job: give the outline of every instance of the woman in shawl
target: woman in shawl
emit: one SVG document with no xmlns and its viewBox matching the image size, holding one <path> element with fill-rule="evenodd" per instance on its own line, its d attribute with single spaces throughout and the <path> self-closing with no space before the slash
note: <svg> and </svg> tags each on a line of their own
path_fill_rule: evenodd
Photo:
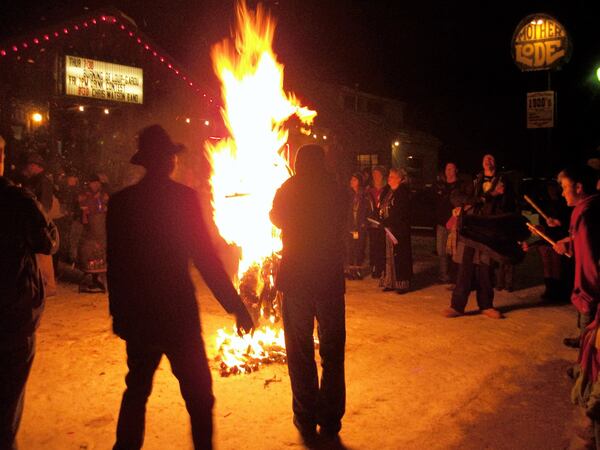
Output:
<svg viewBox="0 0 600 450">
<path fill-rule="evenodd" d="M 396 290 L 400 295 L 409 291 L 413 272 L 409 212 L 409 197 L 408 178 L 404 169 L 392 168 L 389 172 L 388 180 L 389 190 L 382 201 L 380 212 L 382 223 L 386 233 L 386 264 L 385 271 L 381 279 L 381 284 L 385 291 Z"/>
</svg>

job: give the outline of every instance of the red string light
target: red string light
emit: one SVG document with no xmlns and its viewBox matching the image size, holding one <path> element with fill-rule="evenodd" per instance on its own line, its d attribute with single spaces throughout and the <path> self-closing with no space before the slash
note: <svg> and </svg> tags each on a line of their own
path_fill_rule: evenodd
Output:
<svg viewBox="0 0 600 450">
<path fill-rule="evenodd" d="M 128 31 L 124 24 L 119 24 L 119 28 L 124 31 L 127 32 L 130 37 L 135 38 L 138 44 L 143 45 L 144 49 L 152 53 L 153 57 L 158 57 L 161 63 L 166 63 L 168 68 L 173 71 L 184 81 L 191 87 L 194 87 L 194 83 L 188 80 L 187 76 L 182 74 L 179 68 L 174 67 L 172 63 L 166 62 L 166 58 L 155 50 L 152 49 L 148 43 L 144 43 L 140 37 L 135 35 L 134 31 Z M 94 25 L 98 24 L 98 20 L 115 24 L 119 21 L 114 17 L 104 15 L 88 20 Z M 43 40 L 49 41 L 53 34 L 56 39 L 61 35 L 57 30 L 52 33 L 43 35 Z M 39 45 L 42 39 L 36 37 L 32 39 L 32 43 Z M 70 30 L 67 26 L 61 30 L 64 35 L 68 35 Z M 82 28 L 89 28 L 89 24 L 87 20 L 81 23 Z M 7 51 L 3 48 L 0 52 L 1 57 L 7 56 Z M 21 44 L 24 49 L 29 48 L 29 44 L 26 41 Z M 80 25 L 74 23 L 73 30 L 78 31 L 80 28 Z M 18 45 L 13 45 L 12 50 L 17 53 L 19 49 Z M 196 87 L 195 91 L 200 93 L 200 89 Z M 203 97 L 206 98 L 207 94 L 203 92 Z M 210 99 L 211 104 L 214 99 Z"/>
</svg>

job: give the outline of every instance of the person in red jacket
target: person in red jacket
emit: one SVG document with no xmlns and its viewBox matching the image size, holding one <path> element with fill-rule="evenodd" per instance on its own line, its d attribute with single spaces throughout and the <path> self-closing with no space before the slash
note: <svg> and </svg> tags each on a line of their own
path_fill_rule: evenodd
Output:
<svg viewBox="0 0 600 450">
<path fill-rule="evenodd" d="M 562 171 L 559 175 L 563 196 L 566 200 L 568 206 L 574 207 L 571 216 L 569 231 L 569 236 L 557 242 L 553 250 L 562 255 L 569 253 L 575 257 L 575 274 L 574 285 L 571 297 L 571 301 L 579 313 L 579 325 L 582 331 L 594 320 L 600 298 L 600 277 L 599 273 L 600 255 L 600 195 L 596 189 L 597 176 L 593 169 L 587 166 L 576 166 Z"/>
</svg>

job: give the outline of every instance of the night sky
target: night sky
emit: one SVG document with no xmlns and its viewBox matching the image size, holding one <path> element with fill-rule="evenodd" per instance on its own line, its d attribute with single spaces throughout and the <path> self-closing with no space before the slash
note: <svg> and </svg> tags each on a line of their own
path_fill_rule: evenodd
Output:
<svg viewBox="0 0 600 450">
<path fill-rule="evenodd" d="M 278 20 L 275 50 L 286 67 L 286 80 L 302 99 L 302 78 L 309 77 L 358 88 L 365 91 L 398 99 L 407 102 L 406 123 L 408 127 L 429 132 L 444 141 L 443 158 L 454 158 L 468 168 L 475 168 L 484 152 L 495 152 L 504 166 L 527 169 L 530 158 L 524 158 L 534 139 L 546 139 L 525 130 L 525 93 L 529 90 L 546 90 L 546 73 L 521 73 L 512 61 L 510 47 L 513 30 L 526 14 L 541 12 L 550 13 L 565 26 L 573 41 L 573 54 L 570 62 L 560 71 L 552 74 L 552 86 L 558 93 L 558 123 L 552 134 L 552 150 L 562 155 L 562 160 L 594 156 L 600 143 L 600 84 L 595 77 L 595 68 L 600 66 L 600 8 L 598 0 L 473 2 L 459 1 L 388 1 L 270 0 L 265 2 Z M 228 35 L 233 17 L 233 0 L 160 1 L 142 0 L 123 1 L 115 0 L 111 3 L 134 19 L 140 28 L 177 59 L 196 73 L 198 78 L 216 88 L 209 56 L 210 45 Z M 84 7 L 93 10 L 108 4 L 100 1 L 45 2 L 30 0 L 24 9 L 21 2 L 5 1 L 0 6 L 0 40 L 41 26 L 85 13 Z"/>
</svg>

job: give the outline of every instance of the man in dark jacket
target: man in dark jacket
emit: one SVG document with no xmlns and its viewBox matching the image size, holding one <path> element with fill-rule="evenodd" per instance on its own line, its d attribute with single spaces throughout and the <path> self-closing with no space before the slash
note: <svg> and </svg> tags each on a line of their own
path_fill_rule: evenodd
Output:
<svg viewBox="0 0 600 450">
<path fill-rule="evenodd" d="M 211 376 L 203 343 L 194 287 L 189 274 L 190 259 L 199 270 L 208 286 L 227 312 L 235 314 L 239 330 L 250 331 L 253 327 L 252 320 L 228 277 L 209 239 L 195 191 L 171 180 L 170 176 L 175 168 L 176 154 L 183 148 L 173 143 L 164 129 L 156 124 L 141 131 L 139 137 L 139 150 L 130 161 L 146 168 L 146 175 L 140 182 L 114 195 L 109 202 L 107 221 L 107 249 L 109 300 L 114 332 L 126 341 L 128 373 L 119 416 L 115 449 L 140 449 L 143 443 L 146 401 L 151 392 L 153 375 L 164 353 L 169 360 L 174 374 L 179 380 L 181 392 L 191 419 L 192 435 L 195 449 L 212 449 L 212 414 L 213 400 Z"/>
<path fill-rule="evenodd" d="M 0 449 L 15 449 L 15 439 L 22 414 L 23 408 L 25 386 L 35 353 L 35 333 L 44 305 L 44 286 L 41 274 L 36 261 L 36 253 L 50 254 L 56 250 L 58 246 L 56 229 L 43 213 L 40 205 L 28 191 L 14 186 L 4 176 L 4 141 L 0 136 Z"/>
<path fill-rule="evenodd" d="M 52 208 L 54 188 L 52 181 L 49 179 L 45 171 L 45 162 L 41 155 L 35 152 L 28 154 L 23 169 L 21 172 L 22 186 L 30 190 L 35 196 L 41 205 L 46 215 L 49 214 Z M 56 296 L 57 290 L 53 261 L 50 256 L 42 254 L 38 254 L 37 259 L 43 278 L 47 297 Z"/>
<path fill-rule="evenodd" d="M 281 265 L 277 281 L 278 289 L 283 292 L 282 310 L 289 372 L 292 386 L 294 423 L 306 441 L 316 438 L 316 424 L 320 425 L 322 435 L 336 437 L 340 429 L 345 407 L 344 355 L 345 337 L 345 287 L 343 267 L 344 255 L 343 233 L 345 220 L 344 192 L 331 178 L 325 168 L 323 149 L 315 144 L 299 148 L 295 165 L 296 175 L 287 180 L 276 193 L 271 214 L 271 221 L 282 230 L 283 247 Z M 320 385 L 314 355 L 313 330 L 315 317 L 318 325 L 319 349 L 323 371 Z"/>
<path fill-rule="evenodd" d="M 450 307 L 443 310 L 442 314 L 446 317 L 451 318 L 463 316 L 472 288 L 476 289 L 477 302 L 481 313 L 492 319 L 501 319 L 502 315 L 493 305 L 494 296 L 492 274 L 492 259 L 489 253 L 460 241 L 458 242 L 456 258 L 460 264 L 458 270 L 456 286 L 452 295 Z M 498 173 L 494 156 L 487 153 L 483 158 L 482 163 L 483 170 L 474 180 L 474 197 L 466 201 L 468 212 L 478 216 L 490 216 L 500 214 L 507 211 L 512 200 L 509 194 L 509 186 Z"/>
<path fill-rule="evenodd" d="M 447 244 L 449 232 L 446 226 L 452 215 L 452 209 L 463 206 L 465 200 L 473 195 L 473 183 L 469 180 L 459 177 L 457 164 L 451 161 L 446 163 L 444 170 L 444 174 L 438 181 L 436 185 L 436 199 L 435 206 L 436 228 L 436 250 L 440 264 L 440 269 L 439 282 L 445 283 L 455 282 L 456 270 L 453 270 L 451 256 L 447 251 Z"/>
</svg>

